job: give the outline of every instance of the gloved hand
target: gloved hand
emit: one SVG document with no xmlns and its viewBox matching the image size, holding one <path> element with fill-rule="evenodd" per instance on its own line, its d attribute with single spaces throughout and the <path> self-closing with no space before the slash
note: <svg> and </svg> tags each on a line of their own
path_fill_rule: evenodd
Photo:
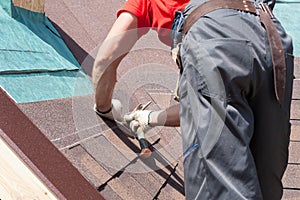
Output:
<svg viewBox="0 0 300 200">
<path fill-rule="evenodd" d="M 153 127 L 150 125 L 151 113 L 154 111 L 150 110 L 138 110 L 124 116 L 124 119 L 127 123 L 132 131 L 136 133 L 138 129 L 138 127 L 141 127 L 144 132 L 146 132 Z"/>
<path fill-rule="evenodd" d="M 110 112 L 103 113 L 99 111 L 96 107 L 96 105 L 94 106 L 94 110 L 99 116 L 112 120 L 123 121 L 124 118 L 122 112 L 123 108 L 121 103 L 120 101 L 116 99 L 112 99 L 112 106 L 110 110 L 108 111 Z"/>
<path fill-rule="evenodd" d="M 150 147 L 149 149 L 149 144 L 147 140 L 145 138 L 145 134 L 146 130 L 143 130 L 140 125 L 138 121 L 135 120 L 129 121 L 130 130 L 134 132 L 139 142 L 141 149 L 140 155 L 138 155 L 142 158 L 148 158 L 152 153 Z M 130 117 L 126 118 L 129 120 Z M 149 128 L 148 126 L 147 130 Z"/>
<path fill-rule="evenodd" d="M 128 124 L 132 132 L 134 132 L 139 141 L 141 149 L 140 157 L 142 158 L 146 158 L 150 156 L 152 152 L 151 151 L 149 147 L 149 145 L 146 139 L 145 138 L 145 132 L 149 130 L 151 127 L 150 123 L 152 110 L 142 110 L 148 105 L 144 106 L 140 104 L 130 113 L 125 115 L 124 118 L 125 122 Z"/>
</svg>

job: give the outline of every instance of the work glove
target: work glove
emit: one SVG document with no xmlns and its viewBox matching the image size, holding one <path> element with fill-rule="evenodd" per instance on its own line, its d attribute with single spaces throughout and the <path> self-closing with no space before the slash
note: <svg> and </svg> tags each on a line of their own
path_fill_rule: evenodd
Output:
<svg viewBox="0 0 300 200">
<path fill-rule="evenodd" d="M 139 127 L 141 127 L 143 131 L 143 132 L 147 132 L 148 130 L 152 128 L 152 127 L 149 122 L 150 122 L 152 110 L 137 110 L 133 112 L 124 116 L 124 119 L 127 123 L 132 131 L 136 133 Z"/>
<path fill-rule="evenodd" d="M 152 153 L 149 147 L 149 145 L 146 139 L 145 138 L 145 134 L 150 128 L 151 130 L 151 126 L 149 122 L 151 117 L 150 114 L 154 111 L 148 110 L 138 110 L 131 112 L 131 113 L 124 116 L 124 119 L 127 123 L 132 132 L 135 134 L 140 144 L 141 150 L 141 152 L 139 156 L 142 158 L 148 158 L 151 154 Z"/>
<path fill-rule="evenodd" d="M 150 123 L 151 117 L 151 113 L 154 111 L 148 110 L 143 110 L 152 102 L 148 102 L 148 103 L 144 105 L 140 104 L 131 112 L 128 114 L 124 115 L 124 120 L 127 124 L 131 130 L 136 136 L 140 144 L 141 150 L 141 152 L 139 156 L 142 158 L 146 158 L 150 156 L 151 154 L 152 153 L 147 140 L 145 138 L 145 132 L 149 130 L 151 127 Z"/>
<path fill-rule="evenodd" d="M 101 117 L 103 117 L 112 120 L 121 121 L 119 122 L 123 121 L 124 118 L 122 112 L 123 108 L 121 103 L 120 101 L 116 99 L 112 99 L 112 106 L 110 110 L 109 111 L 104 113 L 99 111 L 96 107 L 96 104 L 94 107 L 94 111 Z"/>
</svg>

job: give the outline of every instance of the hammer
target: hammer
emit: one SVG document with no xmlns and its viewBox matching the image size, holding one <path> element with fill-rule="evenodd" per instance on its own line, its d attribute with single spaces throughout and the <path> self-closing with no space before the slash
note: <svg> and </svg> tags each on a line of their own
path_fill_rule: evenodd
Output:
<svg viewBox="0 0 300 200">
<path fill-rule="evenodd" d="M 149 143 L 145 138 L 145 134 L 142 128 L 139 126 L 137 129 L 136 133 L 137 137 L 138 140 L 140 145 L 141 151 L 139 156 L 142 158 L 146 158 L 150 157 L 152 153 L 149 147 Z M 151 101 L 150 101 L 145 104 L 140 104 L 135 107 L 131 113 L 133 113 L 138 110 L 145 110 L 151 103 Z"/>
</svg>

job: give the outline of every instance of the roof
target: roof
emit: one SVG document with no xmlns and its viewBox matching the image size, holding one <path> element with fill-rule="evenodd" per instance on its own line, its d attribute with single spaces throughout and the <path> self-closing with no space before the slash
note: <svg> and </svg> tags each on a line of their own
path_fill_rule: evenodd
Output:
<svg viewBox="0 0 300 200">
<path fill-rule="evenodd" d="M 145 160 L 141 160 L 136 157 L 139 150 L 139 146 L 136 140 L 123 132 L 117 124 L 100 119 L 93 111 L 93 94 L 84 94 L 71 96 L 64 98 L 56 98 L 31 102 L 18 103 L 19 107 L 49 140 L 85 178 L 105 199 L 152 199 L 156 196 L 160 199 L 184 199 L 184 190 L 182 158 L 181 132 L 179 128 L 169 128 L 155 129 L 160 134 L 154 134 L 149 137 L 149 142 L 153 144 L 154 151 L 153 156 Z M 114 96 L 123 98 L 128 101 L 127 110 L 132 109 L 139 102 L 144 103 L 152 100 L 151 109 L 164 108 L 175 103 L 171 96 L 175 87 L 177 71 L 169 55 L 168 49 L 158 44 L 146 44 L 147 40 L 137 45 L 136 49 L 130 53 L 122 63 L 118 71 L 119 79 Z M 115 18 L 114 14 L 124 1 L 91 1 L 47 0 L 45 6 L 45 11 L 51 23 L 59 33 L 85 72 L 90 75 L 93 57 L 97 51 L 98 46 L 104 39 Z M 300 158 L 298 153 L 300 146 L 300 57 L 295 58 L 295 76 L 291 118 L 292 127 L 289 162 L 288 167 L 283 179 L 284 189 L 283 199 L 300 199 Z M 148 64 L 153 67 L 153 71 L 146 70 Z M 132 77 L 139 77 L 134 86 Z M 145 84 L 145 78 L 152 80 Z M 138 66 L 138 70 L 133 66 Z"/>
</svg>

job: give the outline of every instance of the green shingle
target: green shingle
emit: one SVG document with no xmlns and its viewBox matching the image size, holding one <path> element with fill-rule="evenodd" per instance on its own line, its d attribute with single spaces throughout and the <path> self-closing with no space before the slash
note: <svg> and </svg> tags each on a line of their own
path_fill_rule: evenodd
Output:
<svg viewBox="0 0 300 200">
<path fill-rule="evenodd" d="M 83 95 L 93 93 L 91 82 L 88 76 L 84 74 L 79 64 L 60 36 L 56 29 L 52 25 L 44 13 L 38 13 L 23 9 L 12 5 L 10 0 L 1 0 L 0 7 L 0 86 L 4 88 L 17 102 L 31 102 L 51 99 L 71 97 L 75 95 Z"/>
</svg>

